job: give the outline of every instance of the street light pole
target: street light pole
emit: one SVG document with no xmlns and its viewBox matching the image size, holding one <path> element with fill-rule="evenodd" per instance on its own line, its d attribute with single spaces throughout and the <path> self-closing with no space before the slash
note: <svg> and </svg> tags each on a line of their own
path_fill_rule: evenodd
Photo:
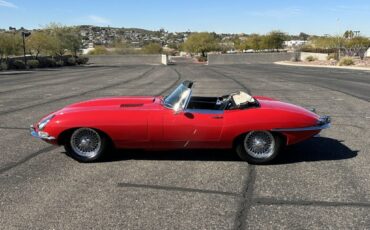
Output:
<svg viewBox="0 0 370 230">
<path fill-rule="evenodd" d="M 27 31 L 28 32 L 22 31 L 21 34 L 22 34 L 23 44 L 24 61 L 25 65 L 27 65 L 26 51 L 25 38 L 31 35 L 31 32 Z"/>
<path fill-rule="evenodd" d="M 22 27 L 19 29 L 21 30 L 21 34 L 23 42 L 23 47 L 24 61 L 25 65 L 27 65 L 26 50 L 25 38 L 31 35 L 31 32 L 29 31 L 24 31 L 26 30 Z M 15 36 L 15 34 L 17 30 L 15 27 L 9 27 L 9 30 L 13 31 Z M 15 52 L 15 41 L 13 41 L 14 50 Z"/>
</svg>

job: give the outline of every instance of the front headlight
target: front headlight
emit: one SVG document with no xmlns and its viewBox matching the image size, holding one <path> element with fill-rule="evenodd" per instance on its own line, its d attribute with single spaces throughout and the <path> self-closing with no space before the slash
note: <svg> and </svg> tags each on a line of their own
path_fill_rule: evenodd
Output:
<svg viewBox="0 0 370 230">
<path fill-rule="evenodd" d="M 53 115 L 51 115 L 45 118 L 39 122 L 38 127 L 39 130 L 43 130 L 45 127 L 50 121 L 53 117 L 55 117 L 54 113 Z"/>
</svg>

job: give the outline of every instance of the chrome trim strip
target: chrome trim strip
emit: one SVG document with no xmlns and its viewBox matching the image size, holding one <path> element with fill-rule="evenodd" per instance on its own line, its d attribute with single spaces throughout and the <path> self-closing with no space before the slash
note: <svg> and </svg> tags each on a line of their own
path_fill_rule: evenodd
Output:
<svg viewBox="0 0 370 230">
<path fill-rule="evenodd" d="M 320 130 L 325 129 L 330 127 L 330 123 L 329 123 L 319 126 L 304 127 L 300 128 L 280 128 L 270 130 L 272 131 L 285 131 L 289 132 L 290 131 L 294 132 L 299 131 L 309 131 Z"/>
</svg>

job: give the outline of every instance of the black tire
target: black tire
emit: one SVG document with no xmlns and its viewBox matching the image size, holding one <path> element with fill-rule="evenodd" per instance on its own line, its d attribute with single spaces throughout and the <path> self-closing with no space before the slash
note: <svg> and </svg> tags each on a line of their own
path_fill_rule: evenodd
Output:
<svg viewBox="0 0 370 230">
<path fill-rule="evenodd" d="M 283 145 L 283 139 L 280 135 L 266 131 L 252 131 L 240 137 L 236 142 L 235 149 L 235 150 L 238 156 L 243 160 L 249 162 L 247 163 L 256 164 L 262 164 L 271 162 L 278 154 L 280 150 Z M 248 135 L 254 135 L 252 134 L 256 135 L 261 134 L 261 135 L 265 135 L 271 137 L 274 144 L 269 149 L 268 147 L 269 151 L 265 156 L 260 156 L 256 157 L 251 154 L 251 150 L 247 150 L 245 146 L 249 144 L 245 144 L 246 140 L 247 137 L 248 139 Z"/>
<path fill-rule="evenodd" d="M 96 161 L 101 158 L 104 153 L 107 149 L 108 145 L 108 140 L 106 136 L 93 129 L 87 128 L 80 128 L 75 130 L 69 135 L 64 144 L 64 147 L 68 155 L 77 160 L 80 162 L 92 162 Z M 98 147 L 93 151 L 89 152 L 86 154 L 82 154 L 82 152 L 75 148 L 79 148 L 73 140 L 72 138 L 76 139 L 81 138 L 83 138 L 78 136 L 80 133 L 80 136 L 82 132 L 90 133 L 92 135 L 91 138 L 97 138 L 99 141 Z"/>
</svg>

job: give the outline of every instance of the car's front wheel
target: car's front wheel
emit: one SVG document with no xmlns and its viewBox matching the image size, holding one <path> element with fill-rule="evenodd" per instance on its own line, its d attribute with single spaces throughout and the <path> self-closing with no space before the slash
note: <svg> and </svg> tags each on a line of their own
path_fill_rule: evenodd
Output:
<svg viewBox="0 0 370 230">
<path fill-rule="evenodd" d="M 266 163 L 272 161 L 277 155 L 280 149 L 282 141 L 281 137 L 268 131 L 251 131 L 238 140 L 236 144 L 236 151 L 238 155 L 241 159 L 253 164 Z"/>
<path fill-rule="evenodd" d="M 90 128 L 81 128 L 74 130 L 70 136 L 69 140 L 66 141 L 64 147 L 68 154 L 79 161 L 84 162 L 91 162 L 96 160 L 100 158 L 105 150 L 106 149 L 107 141 L 106 137 L 95 130 Z"/>
</svg>

